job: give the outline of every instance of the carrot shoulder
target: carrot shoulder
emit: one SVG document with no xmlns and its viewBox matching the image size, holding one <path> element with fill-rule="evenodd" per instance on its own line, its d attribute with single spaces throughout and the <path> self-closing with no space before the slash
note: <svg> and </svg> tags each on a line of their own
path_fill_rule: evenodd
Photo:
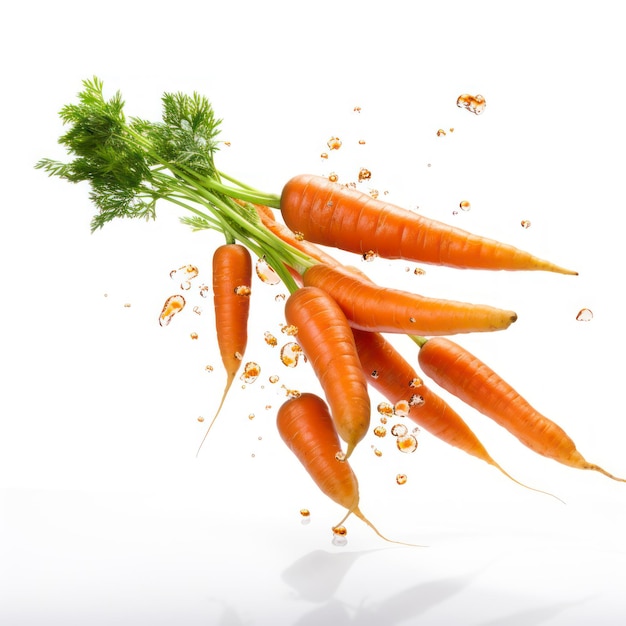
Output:
<svg viewBox="0 0 626 626">
<path fill-rule="evenodd" d="M 600 467 L 587 461 L 577 449 L 574 442 L 561 427 L 538 411 L 508 383 L 482 361 L 461 346 L 444 337 L 435 337 L 422 342 L 418 357 L 419 364 L 423 372 L 443 388 L 505 428 L 531 450 L 565 465 L 580 469 L 595 470 L 613 479 L 626 483 L 626 479 L 617 478 Z"/>
<path fill-rule="evenodd" d="M 288 181 L 281 194 L 280 208 L 284 221 L 292 231 L 301 233 L 309 241 L 361 254 L 372 253 L 387 259 L 402 259 L 459 268 L 497 270 L 540 270 L 568 274 L 578 273 L 535 256 L 516 247 L 470 233 L 466 231 L 423 216 L 321 177 L 312 175 L 299 175 Z"/>
<path fill-rule="evenodd" d="M 303 284 L 320 288 L 328 292 L 341 308 L 353 328 L 381 332 L 404 333 L 426 335 L 435 335 L 504 330 L 518 318 L 515 312 L 481 304 L 474 304 L 428 297 L 400 290 L 380 286 L 361 276 L 351 268 L 318 264 L 306 270 L 303 276 Z"/>
</svg>

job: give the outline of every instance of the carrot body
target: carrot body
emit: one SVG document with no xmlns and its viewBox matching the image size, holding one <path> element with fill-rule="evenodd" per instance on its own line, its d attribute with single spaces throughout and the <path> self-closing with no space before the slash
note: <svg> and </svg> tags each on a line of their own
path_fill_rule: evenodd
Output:
<svg viewBox="0 0 626 626">
<path fill-rule="evenodd" d="M 333 299 L 324 291 L 315 287 L 304 287 L 294 292 L 287 300 L 285 307 L 285 316 L 287 323 L 298 328 L 296 338 L 317 376 L 329 404 L 332 417 L 339 436 L 347 443 L 346 458 L 350 456 L 357 443 L 365 436 L 369 428 L 371 408 L 366 379 L 361 368 L 353 336 L 346 317 Z"/>
<path fill-rule="evenodd" d="M 280 208 L 284 221 L 292 231 L 301 233 L 309 241 L 361 254 L 372 253 L 387 259 L 402 259 L 461 268 L 500 270 L 541 270 L 567 274 L 576 273 L 507 244 L 475 235 L 468 232 L 422 216 L 318 176 L 301 175 L 290 179 L 282 190 Z"/>
<path fill-rule="evenodd" d="M 219 350 L 226 374 L 226 383 L 220 403 L 200 445 L 199 451 L 218 415 L 240 367 L 247 344 L 248 332 L 248 321 L 250 302 L 250 292 L 252 273 L 252 263 L 249 251 L 241 244 L 225 244 L 216 248 L 213 256 L 212 275 L 212 284 L 214 300 L 215 325 Z"/>
<path fill-rule="evenodd" d="M 617 478 L 600 467 L 587 461 L 578 451 L 574 442 L 560 426 L 540 413 L 510 385 L 484 363 L 465 349 L 447 338 L 437 337 L 425 341 L 419 351 L 418 360 L 422 371 L 444 389 L 456 396 L 506 429 L 534 452 L 571 467 L 598 471 L 616 480 L 626 482 L 626 479 Z"/>
<path fill-rule="evenodd" d="M 509 474 L 493 459 L 479 439 L 458 413 L 443 399 L 426 386 L 410 363 L 381 334 L 353 329 L 353 334 L 363 369 L 371 386 L 378 390 L 392 405 L 404 401 L 408 403 L 409 409 L 408 418 L 447 444 L 454 446 L 496 468 L 515 483 L 535 491 L 539 491 L 520 482 Z"/>
<path fill-rule="evenodd" d="M 473 304 L 427 297 L 374 284 L 371 280 L 363 278 L 353 269 L 319 264 L 308 268 L 303 275 L 304 285 L 315 286 L 327 291 L 339 305 L 353 328 L 381 332 L 404 333 L 426 335 L 434 335 L 492 331 L 505 329 L 518 318 L 515 312 L 501 309 L 487 305 Z"/>
<path fill-rule="evenodd" d="M 359 490 L 357 478 L 347 460 L 341 461 L 336 458 L 341 452 L 341 444 L 327 405 L 323 399 L 313 393 L 303 393 L 298 397 L 287 400 L 282 404 L 277 413 L 277 428 L 282 439 L 295 455 L 321 491 L 339 505 L 348 510 L 340 524 L 352 513 L 373 529 L 379 536 L 387 541 L 391 541 L 382 535 L 363 514 L 359 507 Z"/>
</svg>

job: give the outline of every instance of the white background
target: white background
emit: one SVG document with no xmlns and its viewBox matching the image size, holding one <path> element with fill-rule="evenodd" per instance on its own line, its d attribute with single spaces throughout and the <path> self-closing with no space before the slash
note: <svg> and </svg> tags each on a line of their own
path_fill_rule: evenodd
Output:
<svg viewBox="0 0 626 626">
<path fill-rule="evenodd" d="M 501 464 L 517 479 L 560 496 L 566 503 L 518 487 L 491 467 L 421 432 L 418 452 L 402 456 L 390 438 L 368 437 L 353 456 L 365 513 L 389 537 L 430 546 L 407 549 L 384 543 L 357 520 L 348 520 L 348 546 L 333 547 L 329 530 L 344 514 L 318 491 L 276 435 L 274 418 L 286 388 L 317 391 L 316 381 L 305 366 L 288 371 L 262 339 L 266 330 L 280 337 L 282 288 L 255 281 L 248 357 L 262 365 L 262 377 L 244 389 L 236 385 L 199 459 L 194 452 L 223 386 L 210 306 L 197 292 L 210 278 L 210 259 L 219 235 L 192 232 L 178 223 L 178 210 L 162 204 L 156 223 L 114 222 L 91 236 L 88 189 L 50 178 L 32 167 L 40 157 L 65 158 L 56 141 L 62 130 L 57 113 L 93 74 L 102 79 L 109 94 L 121 89 L 130 115 L 157 119 L 163 91 L 197 91 L 209 97 L 223 122 L 220 168 L 253 185 L 275 193 L 296 172 L 339 173 L 343 182 L 354 180 L 360 166 L 372 170 L 371 184 L 391 201 L 524 248 L 581 272 L 579 276 L 471 272 L 427 267 L 424 277 L 412 274 L 415 264 L 377 260 L 364 267 L 377 281 L 422 293 L 513 308 L 520 320 L 505 332 L 458 339 L 506 377 L 537 407 L 565 428 L 588 459 L 625 476 L 623 287 L 625 47 L 621 23 L 613 2 L 314 2 L 110 2 L 97 5 L 65 1 L 20 3 L 5 9 L 0 40 L 3 62 L 1 251 L 2 259 L 2 384 L 0 426 L 0 623 L 5 624 L 336 624 L 466 624 L 474 626 L 621 624 L 626 620 L 624 588 L 626 485 L 539 458 L 481 416 L 448 397 Z M 180 290 L 168 273 L 190 262 L 200 269 L 185 310 L 164 329 L 157 322 L 164 299 Z M 488 106 L 481 117 L 455 107 L 460 93 L 484 94 Z M 327 162 L 319 158 L 333 134 L 344 144 Z M 411 341 L 392 338 L 414 363 L 416 350 Z M 582 306 L 594 311 L 590 323 L 574 320 Z M 303 506 L 311 510 L 311 524 L 299 523 Z M 454 213 L 463 198 L 471 202 L 471 211 Z M 398 471 L 408 474 L 405 486 L 394 483 Z"/>
</svg>

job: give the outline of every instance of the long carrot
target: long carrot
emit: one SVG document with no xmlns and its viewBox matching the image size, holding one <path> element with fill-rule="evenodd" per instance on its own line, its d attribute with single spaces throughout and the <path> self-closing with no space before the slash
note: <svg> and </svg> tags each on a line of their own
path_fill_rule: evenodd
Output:
<svg viewBox="0 0 626 626">
<path fill-rule="evenodd" d="M 400 402 L 406 402 L 409 407 L 408 417 L 415 423 L 446 443 L 456 447 L 496 468 L 514 482 L 526 488 L 543 493 L 548 493 L 523 484 L 507 472 L 493 459 L 479 439 L 459 414 L 443 399 L 425 385 L 416 371 L 395 347 L 380 334 L 353 329 L 353 334 L 362 366 L 370 385 L 376 389 L 390 402 L 395 405 Z"/>
<path fill-rule="evenodd" d="M 297 328 L 296 339 L 315 372 L 329 404 L 332 417 L 339 436 L 347 443 L 346 458 L 350 456 L 355 447 L 367 433 L 369 427 L 371 406 L 366 380 L 361 368 L 352 332 L 345 316 L 334 300 L 324 290 L 314 287 L 302 287 L 288 297 L 285 307 L 285 316 L 287 323 Z"/>
<path fill-rule="evenodd" d="M 522 443 L 535 452 L 563 464 L 574 468 L 597 471 L 615 480 L 626 482 L 626 479 L 616 477 L 597 465 L 590 463 L 581 455 L 573 441 L 560 426 L 540 413 L 509 384 L 484 363 L 460 345 L 444 337 L 436 337 L 431 339 L 413 338 L 420 346 L 418 361 L 422 371 L 444 389 L 456 396 L 469 405 L 490 418 L 516 436 Z"/>
<path fill-rule="evenodd" d="M 301 233 L 309 241 L 361 254 L 373 253 L 387 259 L 402 259 L 461 268 L 500 270 L 540 270 L 574 275 L 578 272 L 564 268 L 507 244 L 472 234 L 463 230 L 425 217 L 316 175 L 299 175 L 288 181 L 281 194 L 280 208 L 284 221 L 292 231 Z"/>
<path fill-rule="evenodd" d="M 404 291 L 380 286 L 361 276 L 351 268 L 338 266 L 332 267 L 318 263 L 307 269 L 303 276 L 304 285 L 319 287 L 328 292 L 341 308 L 353 328 L 370 331 L 430 335 L 452 334 L 474 332 L 487 332 L 505 329 L 518 318 L 515 312 L 490 306 L 427 297 Z"/>
<path fill-rule="evenodd" d="M 277 411 L 277 426 L 280 436 L 297 458 L 323 493 L 348 511 L 337 527 L 343 523 L 349 515 L 353 514 L 366 523 L 380 537 L 393 543 L 402 543 L 385 538 L 368 519 L 364 516 L 359 507 L 360 496 L 357 478 L 348 461 L 337 460 L 341 450 L 341 445 L 326 402 L 316 394 L 304 393 L 299 396 L 285 401 Z"/>
<path fill-rule="evenodd" d="M 232 384 L 240 367 L 247 344 L 252 270 L 251 256 L 247 248 L 239 244 L 233 243 L 218 246 L 213 254 L 212 273 L 212 285 L 214 297 L 215 324 L 219 350 L 226 374 L 226 382 L 221 401 L 198 449 L 199 452 L 219 414 Z"/>
</svg>

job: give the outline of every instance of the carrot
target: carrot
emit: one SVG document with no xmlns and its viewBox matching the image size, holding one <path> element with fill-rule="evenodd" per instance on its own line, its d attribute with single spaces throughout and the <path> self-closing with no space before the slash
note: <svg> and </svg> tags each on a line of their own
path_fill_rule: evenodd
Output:
<svg viewBox="0 0 626 626">
<path fill-rule="evenodd" d="M 578 273 L 564 268 L 507 244 L 479 236 L 425 217 L 318 176 L 310 175 L 299 175 L 288 181 L 281 194 L 280 209 L 285 223 L 292 231 L 301 233 L 308 241 L 361 254 L 373 253 L 387 259 L 402 259 L 467 269 L 512 270 L 540 270 L 574 275 Z"/>
<path fill-rule="evenodd" d="M 560 426 L 540 413 L 509 384 L 478 358 L 462 347 L 447 338 L 437 337 L 432 339 L 414 338 L 420 347 L 418 361 L 422 371 L 444 389 L 456 396 L 506 429 L 534 452 L 574 468 L 597 471 L 615 480 L 626 482 L 626 479 L 616 477 L 597 465 L 590 463 L 581 455 L 573 441 Z"/>
<path fill-rule="evenodd" d="M 356 329 L 384 332 L 434 335 L 492 331 L 505 329 L 518 318 L 515 312 L 486 305 L 474 304 L 428 297 L 377 285 L 360 275 L 351 268 L 338 266 L 332 267 L 318 263 L 307 269 L 303 276 L 304 285 L 319 287 L 328 292 L 336 301 L 348 319 L 351 326 Z"/>
<path fill-rule="evenodd" d="M 353 336 L 347 320 L 336 302 L 324 291 L 315 287 L 302 287 L 288 297 L 285 307 L 285 316 L 287 323 L 297 328 L 296 339 L 315 372 L 329 404 L 334 423 L 340 437 L 347 443 L 346 458 L 349 458 L 358 442 L 362 440 L 369 428 L 371 408 L 366 379 L 361 368 Z"/>
<path fill-rule="evenodd" d="M 395 406 L 398 402 L 406 402 L 409 408 L 408 417 L 415 423 L 443 441 L 493 466 L 514 482 L 533 491 L 545 492 L 528 486 L 515 479 L 494 460 L 472 430 L 457 412 L 442 398 L 428 388 L 408 361 L 381 334 L 352 329 L 362 367 L 370 385 L 376 389 L 390 402 Z"/>
<path fill-rule="evenodd" d="M 393 543 L 402 543 L 385 538 L 364 515 L 359 508 L 360 499 L 358 482 L 355 474 L 347 460 L 338 460 L 341 450 L 341 445 L 326 402 L 316 394 L 304 393 L 283 403 L 277 413 L 277 426 L 280 436 L 297 458 L 316 484 L 325 495 L 347 510 L 346 516 L 335 527 L 341 525 L 349 515 L 353 514 L 367 524 L 380 538 Z"/>
<path fill-rule="evenodd" d="M 198 449 L 199 452 L 221 410 L 229 390 L 240 367 L 247 344 L 248 332 L 247 328 L 250 302 L 250 289 L 252 273 L 251 257 L 247 248 L 239 244 L 233 243 L 218 246 L 213 254 L 212 275 L 212 284 L 214 300 L 215 323 L 219 350 L 226 374 L 226 382 L 221 401 Z"/>
</svg>

